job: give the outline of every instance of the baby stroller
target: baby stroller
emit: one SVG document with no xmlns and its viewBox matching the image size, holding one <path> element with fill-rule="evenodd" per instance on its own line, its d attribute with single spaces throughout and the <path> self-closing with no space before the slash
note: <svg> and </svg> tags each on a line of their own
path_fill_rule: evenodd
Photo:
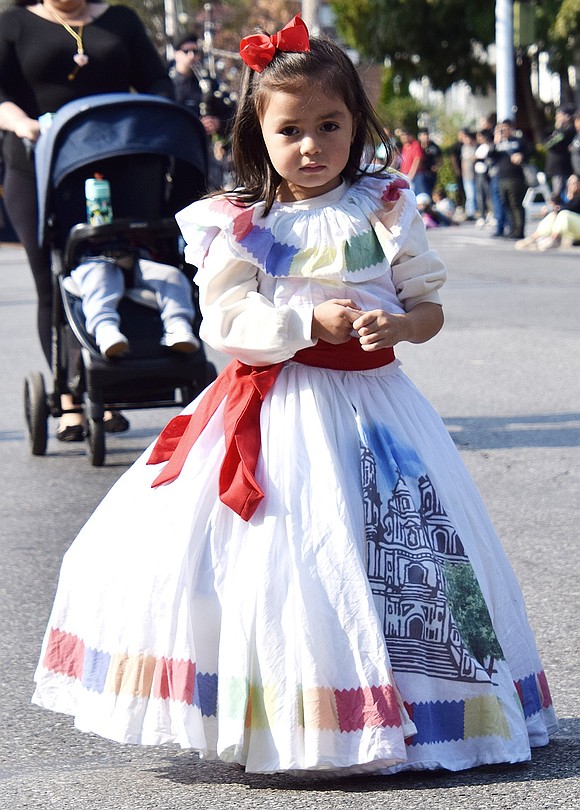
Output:
<svg viewBox="0 0 580 810">
<path fill-rule="evenodd" d="M 79 407 L 84 402 L 87 453 L 93 466 L 102 466 L 105 458 L 104 412 L 108 410 L 185 406 L 216 376 L 215 366 L 207 361 L 203 347 L 192 354 L 177 354 L 159 345 L 163 333 L 159 312 L 145 291 L 130 291 L 130 277 L 125 280 L 126 294 L 120 305 L 121 327 L 130 342 L 131 354 L 110 360 L 102 356 L 85 326 L 81 300 L 71 284 L 70 273 L 86 253 L 104 253 L 114 259 L 117 246 L 120 253 L 144 251 L 153 260 L 177 266 L 192 279 L 194 269 L 184 264 L 179 233 L 173 214 L 205 192 L 207 168 L 206 135 L 200 122 L 191 112 L 169 100 L 156 96 L 116 93 L 83 98 L 65 105 L 55 116 L 50 127 L 38 141 L 35 154 L 39 204 L 40 242 L 50 248 L 53 281 L 52 354 L 53 393 L 47 394 L 41 372 L 30 372 L 24 382 L 24 404 L 32 455 L 46 454 L 48 416 L 62 416 L 61 395 L 70 391 Z M 111 224 L 89 225 L 86 218 L 85 179 L 101 175 L 110 182 L 113 217 Z M 199 316 L 193 331 L 199 332 Z"/>
</svg>

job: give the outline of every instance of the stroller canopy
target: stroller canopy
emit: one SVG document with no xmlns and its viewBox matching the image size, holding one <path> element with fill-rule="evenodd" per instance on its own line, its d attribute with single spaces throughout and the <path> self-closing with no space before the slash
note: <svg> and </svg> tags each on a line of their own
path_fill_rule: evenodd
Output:
<svg viewBox="0 0 580 810">
<path fill-rule="evenodd" d="M 86 97 L 66 104 L 56 113 L 50 127 L 38 140 L 35 150 L 35 158 L 39 212 L 39 242 L 43 243 L 47 217 L 50 211 L 50 195 L 68 175 L 86 165 L 111 157 L 151 154 L 169 156 L 187 163 L 196 168 L 204 179 L 207 174 L 207 146 L 205 130 L 197 117 L 185 107 L 165 98 L 146 94 L 114 93 Z"/>
</svg>

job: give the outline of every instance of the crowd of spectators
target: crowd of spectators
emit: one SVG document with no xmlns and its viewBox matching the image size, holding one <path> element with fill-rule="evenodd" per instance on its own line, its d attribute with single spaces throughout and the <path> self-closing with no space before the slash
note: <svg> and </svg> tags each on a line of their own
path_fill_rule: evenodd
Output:
<svg viewBox="0 0 580 810">
<path fill-rule="evenodd" d="M 513 240 L 518 249 L 546 249 L 580 242 L 580 212 L 578 208 L 577 182 L 580 175 L 580 111 L 565 103 L 556 110 L 553 130 L 541 146 L 545 159 L 543 183 L 550 193 L 542 213 L 547 217 L 539 236 L 526 237 L 526 202 L 528 189 L 539 184 L 538 167 L 534 165 L 537 148 L 508 120 L 497 121 L 494 116 L 482 118 L 477 129 L 461 128 L 457 134 L 457 141 L 448 149 L 447 172 L 442 172 L 444 154 L 426 128 L 418 128 L 416 136 L 410 128 L 396 129 L 394 133 L 400 157 L 397 169 L 408 177 L 417 196 L 417 205 L 428 228 L 473 221 L 478 227 L 488 229 L 492 238 Z M 554 233 L 548 230 L 561 211 Z M 567 225 L 561 234 L 562 223 Z"/>
</svg>

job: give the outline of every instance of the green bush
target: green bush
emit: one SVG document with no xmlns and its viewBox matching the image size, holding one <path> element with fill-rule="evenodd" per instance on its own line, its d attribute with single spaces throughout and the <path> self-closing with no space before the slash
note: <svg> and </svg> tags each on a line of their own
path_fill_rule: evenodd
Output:
<svg viewBox="0 0 580 810">
<path fill-rule="evenodd" d="M 457 178 L 449 154 L 444 152 L 440 167 L 437 173 L 437 178 L 435 188 L 446 192 L 447 196 L 457 204 L 461 204 L 457 184 Z"/>
<path fill-rule="evenodd" d="M 420 106 L 411 96 L 394 96 L 387 102 L 379 101 L 377 108 L 377 113 L 380 119 L 391 132 L 394 132 L 397 128 L 402 127 L 410 129 L 415 135 L 417 131 L 417 117 L 421 110 Z"/>
<path fill-rule="evenodd" d="M 384 67 L 382 77 L 380 95 L 376 110 L 380 119 L 387 128 L 392 132 L 396 129 L 402 127 L 407 128 L 416 134 L 417 128 L 417 120 L 422 107 L 408 92 L 408 85 L 401 81 L 397 81 L 400 77 L 396 76 L 392 68 Z"/>
</svg>

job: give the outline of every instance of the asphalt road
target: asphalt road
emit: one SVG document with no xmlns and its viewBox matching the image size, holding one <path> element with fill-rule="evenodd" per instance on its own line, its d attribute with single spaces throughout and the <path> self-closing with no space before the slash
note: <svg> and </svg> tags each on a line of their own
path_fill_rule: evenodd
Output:
<svg viewBox="0 0 580 810">
<path fill-rule="evenodd" d="M 456 228 L 431 232 L 431 241 L 448 263 L 450 278 L 444 292 L 447 325 L 441 334 L 425 346 L 402 346 L 397 351 L 407 371 L 439 410 L 482 492 L 521 583 L 561 724 L 561 731 L 548 747 L 534 751 L 532 763 L 471 771 L 333 780 L 247 775 L 239 768 L 198 761 L 194 754 L 174 749 L 124 747 L 75 731 L 69 719 L 31 706 L 32 678 L 57 581 L 61 558 L 81 525 L 114 482 L 175 411 L 130 412 L 132 431 L 108 439 L 106 466 L 91 468 L 82 446 L 61 446 L 54 440 L 55 420 L 51 420 L 48 454 L 41 458 L 31 457 L 23 420 L 22 383 L 28 370 L 46 370 L 34 334 L 34 291 L 20 247 L 0 246 L 0 473 L 3 479 L 0 494 L 0 810 L 59 808 L 65 810 L 144 810 L 148 808 L 208 810 L 247 807 L 445 810 L 456 808 L 580 808 L 579 560 L 580 448 L 580 248 L 543 254 L 517 253 L 510 242 L 494 240 L 468 224 Z"/>
</svg>

